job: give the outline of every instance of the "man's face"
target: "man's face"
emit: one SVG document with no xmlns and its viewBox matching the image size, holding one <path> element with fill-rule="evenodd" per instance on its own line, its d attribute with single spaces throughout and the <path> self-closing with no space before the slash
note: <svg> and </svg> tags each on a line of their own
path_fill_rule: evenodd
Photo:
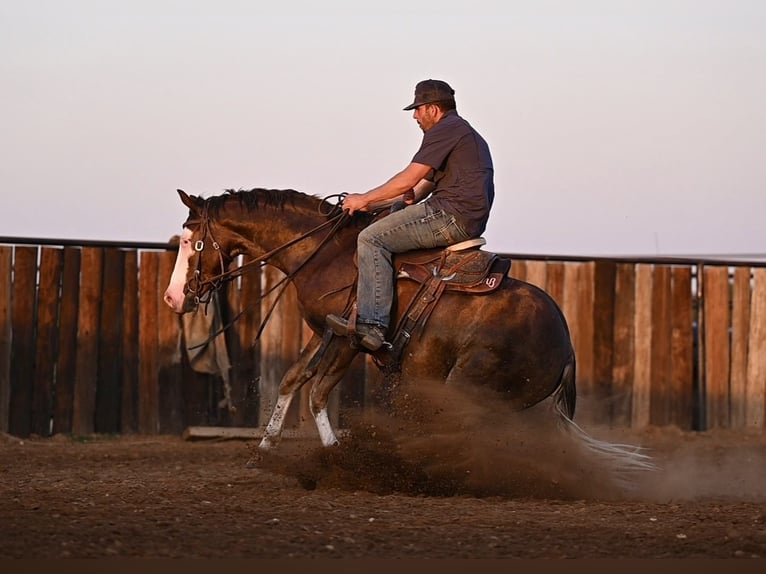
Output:
<svg viewBox="0 0 766 574">
<path fill-rule="evenodd" d="M 428 131 L 432 127 L 436 124 L 438 119 L 439 107 L 433 104 L 424 104 L 414 109 L 413 113 L 413 117 L 424 132 Z"/>
</svg>

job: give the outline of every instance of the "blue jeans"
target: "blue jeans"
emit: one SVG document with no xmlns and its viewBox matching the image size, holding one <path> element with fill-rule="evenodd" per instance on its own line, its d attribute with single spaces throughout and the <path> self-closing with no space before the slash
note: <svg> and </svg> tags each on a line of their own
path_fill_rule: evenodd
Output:
<svg viewBox="0 0 766 574">
<path fill-rule="evenodd" d="M 361 231 L 357 239 L 359 278 L 357 292 L 358 322 L 388 327 L 394 292 L 394 272 L 392 262 L 392 254 L 413 250 L 451 245 L 471 238 L 457 222 L 454 216 L 432 207 L 425 201 L 392 213 L 373 223 Z"/>
</svg>

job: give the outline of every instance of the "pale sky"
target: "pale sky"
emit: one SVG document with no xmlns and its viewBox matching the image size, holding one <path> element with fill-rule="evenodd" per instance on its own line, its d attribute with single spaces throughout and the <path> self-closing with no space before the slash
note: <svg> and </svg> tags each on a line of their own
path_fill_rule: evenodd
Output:
<svg viewBox="0 0 766 574">
<path fill-rule="evenodd" d="M 342 0 L 0 0 L 0 236 L 164 242 L 178 231 L 187 214 L 175 190 L 210 196 L 229 188 L 285 187 L 321 196 L 342 192 L 362 192 L 376 186 L 410 163 L 423 135 L 406 106 L 419 79 L 442 78 L 455 88 L 459 112 L 487 139 L 494 158 L 496 199 L 486 236 L 489 250 L 514 253 L 576 255 L 665 255 L 766 253 L 766 1 L 758 0 L 388 0 L 381 2 Z"/>
</svg>

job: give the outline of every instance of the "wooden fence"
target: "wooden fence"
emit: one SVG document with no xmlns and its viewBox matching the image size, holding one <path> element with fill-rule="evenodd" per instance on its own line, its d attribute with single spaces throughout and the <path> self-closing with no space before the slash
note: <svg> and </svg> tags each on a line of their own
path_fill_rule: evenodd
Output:
<svg viewBox="0 0 766 574">
<path fill-rule="evenodd" d="M 17 436 L 106 433 L 181 433 L 188 425 L 261 426 L 267 422 L 281 376 L 310 336 L 298 313 L 293 288 L 283 297 L 259 341 L 255 341 L 262 312 L 271 302 L 259 298 L 281 275 L 271 268 L 245 275 L 221 295 L 223 322 L 247 310 L 225 335 L 231 367 L 228 375 L 235 412 L 219 406 L 225 394 L 222 373 L 197 372 L 190 366 L 182 321 L 161 301 L 176 255 L 165 245 L 68 244 L 45 245 L 0 240 L 0 430 Z M 578 360 L 579 419 L 617 426 L 676 425 L 683 429 L 763 427 L 766 410 L 766 268 L 760 265 L 686 261 L 552 260 L 516 257 L 509 275 L 544 287 L 560 304 L 570 325 Z M 380 376 L 361 354 L 331 399 L 334 422 L 342 425 L 345 407 L 359 407 L 372 400 Z M 304 396 L 290 414 L 289 425 L 313 427 Z"/>
</svg>

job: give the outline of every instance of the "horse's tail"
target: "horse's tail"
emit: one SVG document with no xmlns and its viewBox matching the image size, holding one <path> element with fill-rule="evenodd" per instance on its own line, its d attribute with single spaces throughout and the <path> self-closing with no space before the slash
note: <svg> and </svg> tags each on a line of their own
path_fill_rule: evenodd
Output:
<svg viewBox="0 0 766 574">
<path fill-rule="evenodd" d="M 559 385 L 554 394 L 554 398 L 556 406 L 557 412 L 566 416 L 569 420 L 573 420 L 576 404 L 576 361 L 574 351 L 572 351 L 568 360 L 563 369 L 559 383 Z"/>
<path fill-rule="evenodd" d="M 656 470 L 656 466 L 651 462 L 651 457 L 643 453 L 642 447 L 632 445 L 611 443 L 593 438 L 573 421 L 576 401 L 576 360 L 573 352 L 562 371 L 560 383 L 554 394 L 554 410 L 558 417 L 558 427 L 582 444 L 585 448 L 607 462 L 614 478 L 616 483 L 623 488 L 632 488 L 637 473 Z"/>
</svg>

